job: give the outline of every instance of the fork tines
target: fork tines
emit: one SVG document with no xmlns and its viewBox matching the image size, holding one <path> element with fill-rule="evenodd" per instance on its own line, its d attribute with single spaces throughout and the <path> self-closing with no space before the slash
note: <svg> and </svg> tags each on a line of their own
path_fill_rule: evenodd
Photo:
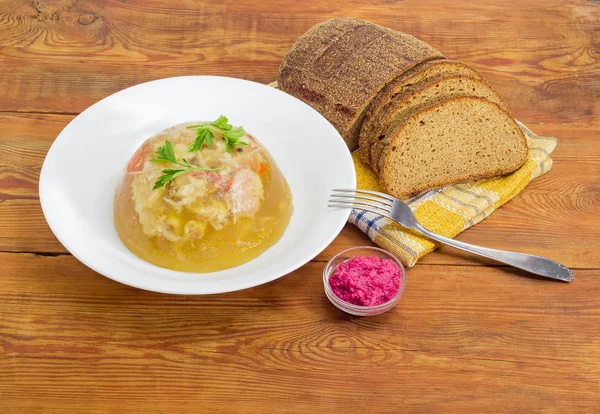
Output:
<svg viewBox="0 0 600 414">
<path fill-rule="evenodd" d="M 369 190 L 347 189 L 334 189 L 328 207 L 352 208 L 369 211 L 375 213 L 387 216 L 391 213 L 393 198 L 385 194 Z"/>
</svg>

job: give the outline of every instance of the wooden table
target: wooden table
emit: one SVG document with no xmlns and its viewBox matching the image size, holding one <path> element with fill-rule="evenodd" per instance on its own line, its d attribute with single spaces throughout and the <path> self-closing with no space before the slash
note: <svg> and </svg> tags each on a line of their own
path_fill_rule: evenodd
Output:
<svg viewBox="0 0 600 414">
<path fill-rule="evenodd" d="M 117 0 L 0 0 L 0 413 L 15 412 L 366 412 L 531 411 L 598 412 L 600 399 L 600 67 L 600 8 L 598 1 L 534 0 L 488 1 L 408 0 L 404 1 L 258 0 L 213 1 Z M 328 302 L 322 291 L 321 274 L 325 261 L 345 247 L 370 243 L 365 235 L 349 225 L 331 246 L 300 270 L 267 285 L 235 293 L 212 296 L 169 296 L 129 288 L 95 273 L 70 256 L 49 230 L 40 208 L 37 189 L 40 167 L 49 146 L 64 126 L 89 105 L 114 92 L 137 83 L 168 76 L 210 74 L 239 77 L 267 83 L 273 80 L 283 55 L 298 36 L 318 21 L 341 15 L 365 18 L 415 35 L 439 48 L 449 57 L 473 64 L 502 95 L 517 117 L 538 133 L 559 138 L 553 170 L 485 221 L 460 235 L 460 240 L 548 256 L 575 269 L 575 282 L 570 285 L 525 277 L 522 273 L 446 249 L 430 254 L 408 273 L 408 287 L 399 306 L 384 316 L 362 319 L 342 314 Z"/>
</svg>

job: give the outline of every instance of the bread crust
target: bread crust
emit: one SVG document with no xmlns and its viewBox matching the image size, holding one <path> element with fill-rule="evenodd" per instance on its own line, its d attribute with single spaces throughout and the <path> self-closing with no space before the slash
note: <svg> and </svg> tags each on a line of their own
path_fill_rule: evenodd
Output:
<svg viewBox="0 0 600 414">
<path fill-rule="evenodd" d="M 371 100 L 393 79 L 400 74 L 425 61 L 444 58 L 442 54 L 431 46 L 407 34 L 395 31 L 363 20 L 346 18 L 334 18 L 314 26 L 299 38 L 286 55 L 279 69 L 278 78 L 279 87 L 284 91 L 297 97 L 313 107 L 329 120 L 340 133 L 351 151 L 358 146 L 358 136 L 364 115 Z"/>
</svg>

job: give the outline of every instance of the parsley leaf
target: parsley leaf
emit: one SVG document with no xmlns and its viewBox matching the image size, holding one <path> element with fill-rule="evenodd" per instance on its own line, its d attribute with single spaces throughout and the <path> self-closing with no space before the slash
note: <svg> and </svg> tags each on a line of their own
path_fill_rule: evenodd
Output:
<svg viewBox="0 0 600 414">
<path fill-rule="evenodd" d="M 155 183 L 153 188 L 154 190 L 165 187 L 169 182 L 178 176 L 189 170 L 181 169 L 165 169 L 161 172 L 164 174 L 159 177 Z"/>
<path fill-rule="evenodd" d="M 174 149 L 172 143 L 168 141 L 165 141 L 165 144 L 157 149 L 156 154 L 159 156 L 152 159 L 151 158 L 151 162 L 164 163 L 168 163 L 168 162 L 176 164 L 178 163 L 174 154 Z"/>
<path fill-rule="evenodd" d="M 181 162 L 176 159 L 173 146 L 171 142 L 167 140 L 164 145 L 159 147 L 156 152 L 157 157 L 150 160 L 151 162 L 160 163 L 169 163 L 184 167 L 181 169 L 162 169 L 162 175 L 156 181 L 153 188 L 154 189 L 164 188 L 170 181 L 188 171 L 215 171 L 221 168 L 213 168 L 215 169 L 197 167 L 193 165 L 184 157 Z"/>
<path fill-rule="evenodd" d="M 234 140 L 236 141 L 245 134 L 245 130 L 241 127 L 237 127 L 237 128 L 229 130 L 224 132 L 223 136 L 230 140 Z"/>
<path fill-rule="evenodd" d="M 229 130 L 233 127 L 229 123 L 228 118 L 223 115 L 220 115 L 218 119 L 210 123 L 210 125 L 211 125 L 224 130 Z"/>
<path fill-rule="evenodd" d="M 243 145 L 247 145 L 247 143 L 239 140 L 246 132 L 243 127 L 240 126 L 235 128 L 230 124 L 228 118 L 221 114 L 216 120 L 211 123 L 187 126 L 188 129 L 197 128 L 196 133 L 196 138 L 193 144 L 188 149 L 191 153 L 200 150 L 205 144 L 208 146 L 212 145 L 215 137 L 214 133 L 220 134 L 226 142 L 226 151 L 231 152 L 236 146 Z"/>
<path fill-rule="evenodd" d="M 212 145 L 214 139 L 214 135 L 212 131 L 206 127 L 201 127 L 197 129 L 196 138 L 194 142 L 189 146 L 188 150 L 191 152 L 195 152 L 202 148 L 205 143 L 208 146 Z"/>
</svg>

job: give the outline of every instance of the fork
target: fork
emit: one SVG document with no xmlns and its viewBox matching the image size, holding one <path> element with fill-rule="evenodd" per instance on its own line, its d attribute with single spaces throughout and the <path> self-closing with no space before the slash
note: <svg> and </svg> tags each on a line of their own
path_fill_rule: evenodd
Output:
<svg viewBox="0 0 600 414">
<path fill-rule="evenodd" d="M 339 208 L 354 208 L 379 214 L 392 220 L 406 228 L 415 230 L 429 238 L 443 244 L 506 264 L 540 276 L 565 282 L 573 282 L 573 272 L 561 264 L 546 258 L 534 255 L 500 250 L 477 246 L 442 236 L 427 229 L 418 222 L 410 207 L 399 199 L 383 193 L 368 190 L 348 189 L 334 189 L 328 207 Z"/>
</svg>

